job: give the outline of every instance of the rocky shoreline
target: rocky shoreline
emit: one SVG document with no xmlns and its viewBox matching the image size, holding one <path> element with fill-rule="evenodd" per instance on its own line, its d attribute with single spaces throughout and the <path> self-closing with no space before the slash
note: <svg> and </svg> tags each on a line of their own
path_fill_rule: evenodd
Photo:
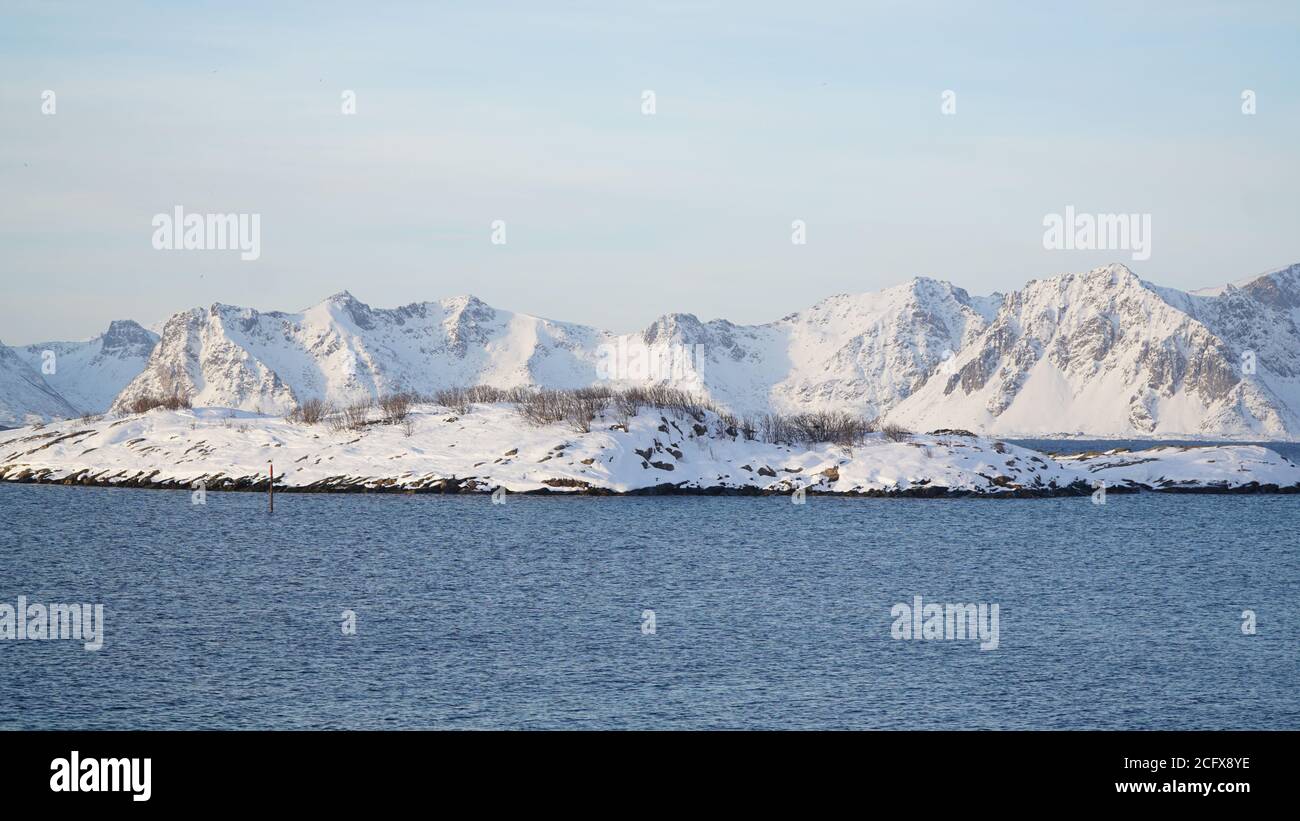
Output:
<svg viewBox="0 0 1300 821">
<path fill-rule="evenodd" d="M 182 491 L 192 491 L 200 480 L 207 491 L 226 492 L 267 493 L 270 483 L 268 477 L 233 477 L 217 476 L 197 479 L 188 483 L 172 478 L 152 479 L 158 472 L 127 477 L 79 472 L 70 476 L 55 477 L 49 469 L 17 472 L 11 475 L 0 467 L 0 483 Z M 427 494 L 432 495 L 489 494 L 495 489 L 478 477 L 436 479 L 424 484 L 397 484 L 392 479 L 373 480 L 360 477 L 338 476 L 299 486 L 283 484 L 277 477 L 275 492 L 293 494 Z M 1012 488 L 995 494 L 971 489 L 927 486 L 893 490 L 843 490 L 807 489 L 807 496 L 838 498 L 1012 499 L 1080 497 L 1093 495 L 1095 488 L 1081 481 L 1066 486 L 1040 489 Z M 564 485 L 506 492 L 510 495 L 563 497 L 572 496 L 716 496 L 749 497 L 789 496 L 795 491 L 787 488 L 729 487 L 662 484 L 656 486 L 620 491 L 589 485 Z M 1106 487 L 1106 493 L 1122 495 L 1146 492 L 1177 494 L 1243 495 L 1262 494 L 1300 494 L 1300 485 L 1283 486 L 1253 482 L 1241 485 L 1176 485 L 1155 486 L 1133 483 Z"/>
</svg>

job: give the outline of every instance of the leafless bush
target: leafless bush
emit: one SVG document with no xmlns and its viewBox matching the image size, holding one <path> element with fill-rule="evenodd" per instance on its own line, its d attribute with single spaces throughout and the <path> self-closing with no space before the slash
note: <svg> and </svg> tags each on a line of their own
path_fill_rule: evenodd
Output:
<svg viewBox="0 0 1300 821">
<path fill-rule="evenodd" d="M 540 390 L 525 397 L 518 405 L 519 412 L 530 424 L 541 425 L 551 424 L 564 420 L 567 412 L 565 392 L 556 390 Z"/>
<path fill-rule="evenodd" d="M 902 442 L 912 435 L 911 432 L 902 426 L 892 422 L 887 422 L 880 425 L 880 430 L 888 440 L 896 442 Z"/>
<path fill-rule="evenodd" d="M 466 389 L 462 388 L 448 388 L 436 391 L 431 398 L 433 403 L 450 409 L 462 415 L 469 411 L 469 401 Z"/>
<path fill-rule="evenodd" d="M 466 389 L 470 403 L 491 404 L 507 402 L 516 403 L 535 393 L 533 389 L 522 387 L 503 389 L 490 386 L 479 385 Z"/>
<path fill-rule="evenodd" d="M 473 403 L 513 403 L 526 421 L 538 426 L 565 422 L 581 433 L 590 431 L 592 420 L 608 411 L 624 424 L 646 407 L 668 412 L 679 418 L 690 417 L 700 424 L 707 423 L 719 435 L 782 444 L 806 444 L 829 443 L 850 446 L 860 443 L 867 434 L 877 429 L 876 421 L 842 412 L 819 412 L 794 415 L 769 414 L 740 418 L 696 394 L 667 386 L 654 385 L 615 389 L 599 386 L 565 390 L 516 388 L 506 390 L 484 386 L 445 389 L 435 394 L 432 401 L 465 414 Z"/>
<path fill-rule="evenodd" d="M 757 420 L 744 422 L 747 439 L 757 438 L 765 442 L 776 444 L 802 444 L 807 445 L 827 443 L 850 447 L 861 442 L 867 434 L 875 430 L 874 420 L 868 420 L 846 412 L 830 411 L 792 415 L 770 414 L 760 415 Z"/>
<path fill-rule="evenodd" d="M 590 432 L 590 422 L 609 407 L 613 393 L 607 389 L 597 387 L 566 390 L 541 390 L 512 396 L 521 414 L 530 424 L 543 425 L 565 421 L 579 432 Z"/>
<path fill-rule="evenodd" d="M 288 417 L 290 421 L 305 424 L 317 424 L 335 412 L 333 406 L 324 400 L 317 398 L 312 398 L 304 401 L 291 411 Z"/>
<path fill-rule="evenodd" d="M 832 411 L 800 414 L 788 418 L 788 424 L 796 441 L 809 444 L 818 443 L 831 443 L 848 446 L 859 444 L 871 429 L 871 423 L 864 419 L 849 413 Z"/>
<path fill-rule="evenodd" d="M 565 419 L 576 431 L 585 433 L 591 431 L 590 422 L 608 407 L 611 397 L 610 391 L 599 388 L 583 388 L 567 393 Z"/>
<path fill-rule="evenodd" d="M 415 420 L 409 416 L 403 418 L 400 424 L 403 432 L 404 436 L 408 438 L 414 435 L 415 427 Z"/>
<path fill-rule="evenodd" d="M 699 422 L 703 422 L 707 412 L 718 414 L 722 411 L 711 402 L 693 393 L 670 387 L 657 385 L 643 388 L 632 388 L 627 391 L 642 404 L 668 411 L 678 418 L 689 416 Z"/>
<path fill-rule="evenodd" d="M 127 407 L 128 412 L 134 414 L 145 413 L 156 408 L 163 408 L 169 410 L 189 409 L 192 405 L 189 398 L 177 392 L 169 396 L 161 397 L 145 395 L 138 397 L 129 403 Z"/>
<path fill-rule="evenodd" d="M 446 388 L 436 391 L 428 400 L 435 404 L 444 406 L 462 415 L 468 413 L 472 404 L 491 404 L 504 402 L 521 403 L 536 392 L 531 389 L 522 387 L 503 389 L 491 386 L 479 385 L 478 386 Z"/>
<path fill-rule="evenodd" d="M 794 431 L 787 418 L 779 414 L 768 413 L 758 416 L 758 430 L 761 441 L 776 444 L 792 444 L 794 440 Z"/>
<path fill-rule="evenodd" d="M 369 420 L 369 415 L 374 403 L 369 399 L 363 399 L 344 406 L 339 412 L 330 417 L 330 428 L 336 431 L 359 430 L 365 427 Z"/>
<path fill-rule="evenodd" d="M 378 404 L 384 421 L 393 424 L 399 423 L 407 419 L 413 400 L 412 395 L 404 392 L 398 392 L 381 397 Z"/>
<path fill-rule="evenodd" d="M 638 414 L 641 406 L 641 399 L 635 394 L 631 390 L 615 392 L 612 398 L 615 413 L 625 422 Z"/>
</svg>

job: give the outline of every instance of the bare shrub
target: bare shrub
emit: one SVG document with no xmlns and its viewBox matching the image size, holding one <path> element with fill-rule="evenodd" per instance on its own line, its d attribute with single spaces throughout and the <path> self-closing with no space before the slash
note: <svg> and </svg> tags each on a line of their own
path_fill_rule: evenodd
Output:
<svg viewBox="0 0 1300 821">
<path fill-rule="evenodd" d="M 473 404 L 522 403 L 537 392 L 533 389 L 524 387 L 504 389 L 485 385 L 466 387 L 454 387 L 437 390 L 431 397 L 427 397 L 427 401 L 446 407 L 462 415 L 469 412 Z M 421 397 L 412 397 L 413 401 L 426 401 Z"/>
<path fill-rule="evenodd" d="M 850 447 L 861 442 L 865 436 L 877 429 L 877 421 L 843 412 L 815 412 L 790 416 L 772 413 L 739 418 L 695 393 L 663 385 L 636 386 L 617 390 L 599 385 L 574 389 L 502 389 L 485 386 L 445 389 L 437 392 L 431 401 L 462 413 L 468 412 L 471 405 L 477 403 L 512 403 L 528 423 L 539 426 L 564 422 L 579 432 L 590 432 L 592 420 L 607 412 L 612 412 L 620 422 L 626 422 L 646 408 L 667 412 L 678 418 L 690 417 L 698 424 L 707 424 L 717 435 L 776 444 L 806 444 L 829 443 Z"/>
<path fill-rule="evenodd" d="M 368 398 L 354 402 L 343 407 L 340 412 L 333 417 L 332 427 L 337 430 L 359 430 L 365 427 L 369 420 L 370 411 L 373 406 L 373 401 Z"/>
<path fill-rule="evenodd" d="M 127 411 L 134 414 L 145 413 L 156 408 L 162 408 L 169 410 L 189 409 L 192 405 L 189 398 L 177 392 L 169 396 L 164 397 L 145 395 L 139 396 L 128 404 Z"/>
<path fill-rule="evenodd" d="M 462 388 L 448 388 L 436 391 L 431 398 L 433 403 L 450 409 L 462 415 L 469 411 L 469 401 L 466 389 Z"/>
<path fill-rule="evenodd" d="M 415 427 L 415 420 L 409 416 L 403 418 L 400 424 L 403 432 L 404 436 L 408 438 L 414 435 Z"/>
<path fill-rule="evenodd" d="M 715 420 L 714 427 L 716 435 L 723 436 L 736 437 L 740 435 L 740 420 L 732 414 L 728 413 L 720 413 Z"/>
<path fill-rule="evenodd" d="M 764 414 L 753 420 L 746 418 L 741 424 L 746 439 L 755 439 L 774 444 L 802 444 L 807 445 L 827 443 L 850 447 L 863 441 L 867 434 L 875 431 L 875 422 L 846 412 L 828 411 L 792 415 Z"/>
<path fill-rule="evenodd" d="M 479 385 L 465 389 L 470 403 L 493 404 L 507 402 L 517 403 L 533 393 L 533 389 L 522 387 L 504 389 L 483 385 Z"/>
<path fill-rule="evenodd" d="M 860 443 L 870 430 L 870 422 L 850 413 L 830 411 L 799 414 L 788 418 L 787 423 L 796 441 L 810 444 L 817 443 L 831 443 L 848 446 Z"/>
<path fill-rule="evenodd" d="M 641 400 L 638 395 L 630 391 L 618 391 L 613 394 L 612 401 L 614 406 L 614 410 L 622 420 L 626 421 L 635 416 L 639 413 L 641 405 Z"/>
<path fill-rule="evenodd" d="M 765 442 L 775 444 L 794 444 L 794 430 L 787 417 L 777 414 L 768 413 L 759 416 L 758 421 L 759 438 Z"/>
<path fill-rule="evenodd" d="M 911 431 L 902 426 L 892 422 L 885 422 L 880 427 L 880 431 L 889 441 L 900 442 L 904 441 L 911 435 Z"/>
<path fill-rule="evenodd" d="M 704 421 L 707 410 L 718 414 L 719 409 L 710 402 L 690 392 L 666 386 L 650 386 L 641 390 L 645 404 L 670 412 L 678 418 L 689 416 L 700 422 Z"/>
<path fill-rule="evenodd" d="M 334 413 L 334 407 L 324 400 L 317 398 L 312 398 L 304 401 L 291 411 L 288 417 L 290 421 L 305 424 L 317 424 Z"/>
<path fill-rule="evenodd" d="M 563 391 L 553 390 L 541 390 L 527 396 L 518 405 L 519 411 L 525 420 L 535 425 L 545 425 L 562 421 L 566 418 L 567 408 Z"/>
<path fill-rule="evenodd" d="M 582 388 L 571 392 L 567 392 L 566 401 L 565 419 L 576 431 L 585 433 L 591 431 L 590 422 L 608 407 L 611 397 L 611 392 L 606 389 L 598 388 Z"/>
<path fill-rule="evenodd" d="M 382 417 L 388 423 L 395 424 L 406 420 L 413 402 L 413 395 L 403 392 L 399 392 L 386 395 L 380 398 L 379 405 Z"/>
</svg>

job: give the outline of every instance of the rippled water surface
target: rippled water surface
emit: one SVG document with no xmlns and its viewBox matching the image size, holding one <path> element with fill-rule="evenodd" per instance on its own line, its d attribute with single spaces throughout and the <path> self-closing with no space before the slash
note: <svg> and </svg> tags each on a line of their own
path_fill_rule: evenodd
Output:
<svg viewBox="0 0 1300 821">
<path fill-rule="evenodd" d="M 0 489 L 0 601 L 103 602 L 107 626 L 104 647 L 91 653 L 72 641 L 0 641 L 0 728 L 1300 728 L 1300 496 L 1111 496 L 1103 507 L 1087 499 L 949 500 L 811 498 L 801 507 L 784 498 L 511 498 L 494 507 L 486 496 L 280 495 L 272 517 L 261 494 L 210 492 L 201 507 L 186 492 L 2 485 Z M 934 602 L 997 602 L 1000 609 L 1000 647 L 983 653 L 973 642 L 892 640 L 890 608 L 919 594 Z M 1258 635 L 1242 635 L 1241 612 L 1249 607 L 1258 614 Z M 343 610 L 357 613 L 357 635 L 341 634 Z M 642 634 L 642 612 L 655 610 L 656 633 Z"/>
</svg>

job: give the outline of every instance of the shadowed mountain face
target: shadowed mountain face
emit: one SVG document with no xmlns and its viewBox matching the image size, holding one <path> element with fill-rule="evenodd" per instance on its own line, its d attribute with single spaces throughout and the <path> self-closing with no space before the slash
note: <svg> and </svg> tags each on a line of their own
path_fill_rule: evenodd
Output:
<svg viewBox="0 0 1300 821">
<path fill-rule="evenodd" d="M 47 383 L 38 369 L 34 369 L 10 348 L 0 345 L 0 426 L 15 427 L 32 422 L 73 416 L 78 412 L 56 391 Z"/>
<path fill-rule="evenodd" d="M 1298 265 L 1257 278 L 1244 285 L 1190 294 L 1150 285 L 1119 264 L 1034 282 L 1007 298 L 986 330 L 957 357 L 950 370 L 931 379 L 890 414 L 897 421 L 922 427 L 962 427 L 1002 434 L 1228 435 L 1291 436 L 1300 429 L 1295 358 L 1300 353 Z"/>
<path fill-rule="evenodd" d="M 640 333 L 618 335 L 590 327 L 496 309 L 471 296 L 376 310 L 345 291 L 299 313 L 265 312 L 219 304 L 171 316 L 158 338 L 133 322 L 115 322 L 104 335 L 83 343 L 50 343 L 11 350 L 29 374 L 3 395 L 8 419 L 125 409 L 136 397 L 186 394 L 194 403 L 279 414 L 312 397 L 340 403 L 397 391 L 428 393 L 455 385 L 577 387 L 611 381 L 615 386 L 658 382 L 700 392 L 738 413 L 845 410 L 921 429 L 956 427 L 998 434 L 1184 435 L 1290 437 L 1300 430 L 1300 264 L 1221 288 L 1188 293 L 1147 284 L 1120 264 L 1033 282 L 1005 296 L 975 297 L 947 283 L 921 277 L 876 293 L 834 296 L 772 323 L 747 326 L 681 314 L 664 315 Z M 55 350 L 61 369 L 42 379 L 39 364 L 44 350 Z"/>
<path fill-rule="evenodd" d="M 47 385 L 79 413 L 99 413 L 105 411 L 124 387 L 142 371 L 158 339 L 158 335 L 129 320 L 114 320 L 104 333 L 85 341 L 40 343 L 13 349 L 32 369 L 41 373 Z"/>
</svg>

